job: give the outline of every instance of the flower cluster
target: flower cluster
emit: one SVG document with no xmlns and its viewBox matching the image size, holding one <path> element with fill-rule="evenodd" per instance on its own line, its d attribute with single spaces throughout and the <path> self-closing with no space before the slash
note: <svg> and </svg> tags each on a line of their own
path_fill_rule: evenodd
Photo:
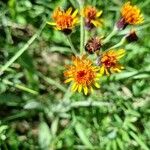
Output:
<svg viewBox="0 0 150 150">
<path fill-rule="evenodd" d="M 101 20 L 102 11 L 93 6 L 87 5 L 89 6 L 83 6 L 80 11 L 70 8 L 66 11 L 62 10 L 61 8 L 57 8 L 52 15 L 53 22 L 47 22 L 47 24 L 55 27 L 55 29 L 62 31 L 66 35 L 70 34 L 76 25 L 80 24 L 81 29 L 82 31 L 80 37 L 81 37 L 80 42 L 80 53 L 76 54 L 72 58 L 72 64 L 66 66 L 66 70 L 64 73 L 65 79 L 65 83 L 70 83 L 71 81 L 72 87 L 73 92 L 77 91 L 79 92 L 83 91 L 85 95 L 92 92 L 95 87 L 98 88 L 100 87 L 99 83 L 100 79 L 103 75 L 110 75 L 113 73 L 117 73 L 124 69 L 123 65 L 120 63 L 120 59 L 125 55 L 125 50 L 120 46 L 124 46 L 125 43 L 130 42 L 137 41 L 138 37 L 135 30 L 131 30 L 131 32 L 124 35 L 120 42 L 113 46 L 107 49 L 107 44 L 114 35 L 115 35 L 121 30 L 125 29 L 128 25 L 132 25 L 132 26 L 136 25 L 141 24 L 144 20 L 139 8 L 137 6 L 133 6 L 129 1 L 122 6 L 120 15 L 121 17 L 115 25 L 114 29 L 107 37 L 103 36 L 103 38 L 97 35 L 93 37 L 89 37 L 88 41 L 83 41 L 84 34 L 83 25 L 85 28 L 86 32 L 92 32 L 92 30 L 97 28 L 104 24 L 102 18 Z M 73 50 L 74 50 L 72 43 L 70 45 Z M 86 46 L 82 46 L 84 42 Z M 92 58 L 91 56 L 92 53 Z"/>
</svg>

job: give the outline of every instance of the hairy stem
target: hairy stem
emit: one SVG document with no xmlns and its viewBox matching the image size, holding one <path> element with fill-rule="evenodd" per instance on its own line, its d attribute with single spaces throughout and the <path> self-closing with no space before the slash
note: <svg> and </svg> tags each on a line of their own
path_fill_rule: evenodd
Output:
<svg viewBox="0 0 150 150">
<path fill-rule="evenodd" d="M 84 49 L 84 44 L 85 36 L 84 23 L 84 19 L 83 15 L 81 15 L 80 20 L 80 54 L 82 54 Z M 84 1 L 82 0 L 77 0 L 79 4 L 80 9 L 80 13 L 82 10 L 84 5 Z"/>
<path fill-rule="evenodd" d="M 104 44 L 108 43 L 111 38 L 116 34 L 117 34 L 117 30 L 116 26 L 115 26 L 111 33 L 103 40 L 103 44 Z"/>
<path fill-rule="evenodd" d="M 126 40 L 126 36 L 124 36 L 121 40 L 120 42 L 109 48 L 110 49 L 118 48 L 119 47 L 125 44 Z"/>
<path fill-rule="evenodd" d="M 77 53 L 75 48 L 70 37 L 71 36 L 67 36 L 67 39 L 73 53 L 76 55 Z"/>
<path fill-rule="evenodd" d="M 38 92 L 24 86 L 19 84 L 16 84 L 8 80 L 4 79 L 5 80 L 2 80 L 4 84 L 11 85 L 9 86 L 14 86 L 14 87 L 27 92 L 32 94 L 37 95 L 38 93 Z"/>
</svg>

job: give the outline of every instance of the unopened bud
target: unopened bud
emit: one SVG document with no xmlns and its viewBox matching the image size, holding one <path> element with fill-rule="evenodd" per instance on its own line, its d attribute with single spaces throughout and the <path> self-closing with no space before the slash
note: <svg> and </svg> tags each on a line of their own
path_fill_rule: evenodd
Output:
<svg viewBox="0 0 150 150">
<path fill-rule="evenodd" d="M 99 50 L 100 50 L 100 49 L 102 45 L 101 46 L 101 41 L 99 37 L 94 37 L 88 40 L 86 45 L 85 46 L 85 50 L 91 54 Z"/>
<path fill-rule="evenodd" d="M 132 30 L 126 37 L 127 41 L 130 42 L 134 42 L 138 40 L 138 37 L 135 31 L 136 30 Z"/>
<path fill-rule="evenodd" d="M 71 34 L 72 30 L 70 29 L 63 29 L 62 32 L 66 35 L 67 35 Z"/>
<path fill-rule="evenodd" d="M 116 25 L 118 29 L 118 30 L 122 30 L 125 29 L 128 24 L 126 23 L 124 18 L 121 18 L 117 23 Z"/>
</svg>

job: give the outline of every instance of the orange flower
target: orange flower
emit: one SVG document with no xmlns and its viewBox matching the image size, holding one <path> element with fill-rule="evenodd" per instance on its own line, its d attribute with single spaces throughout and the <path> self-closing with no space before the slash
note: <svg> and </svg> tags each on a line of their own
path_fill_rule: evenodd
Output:
<svg viewBox="0 0 150 150">
<path fill-rule="evenodd" d="M 99 69 L 97 66 L 93 66 L 92 61 L 87 58 L 87 56 L 83 55 L 81 58 L 77 56 L 76 57 L 72 57 L 73 64 L 69 66 L 67 66 L 67 71 L 64 72 L 64 76 L 69 79 L 66 79 L 64 83 L 73 82 L 72 87 L 72 91 L 76 91 L 81 92 L 83 88 L 83 91 L 86 96 L 89 91 L 92 92 L 93 90 L 93 86 L 94 86 L 98 88 L 101 86 L 98 83 L 99 78 L 101 75 L 97 73 Z"/>
<path fill-rule="evenodd" d="M 135 25 L 135 24 L 139 24 L 143 22 L 143 20 L 144 20 L 139 8 L 137 6 L 133 6 L 129 3 L 131 2 L 128 2 L 124 4 L 121 11 L 121 14 L 125 22 L 125 23 Z"/>
<path fill-rule="evenodd" d="M 70 7 L 66 12 L 60 9 L 60 7 L 58 7 L 54 12 L 52 16 L 52 17 L 54 21 L 55 22 L 47 22 L 47 24 L 55 26 L 55 29 L 64 31 L 65 32 L 70 33 L 75 25 L 76 25 L 78 21 L 78 17 L 77 16 L 78 10 L 75 10 L 72 14 L 72 8 Z"/>
<path fill-rule="evenodd" d="M 103 52 L 100 58 L 99 63 L 101 65 L 100 72 L 102 74 L 106 73 L 106 75 L 109 75 L 110 73 L 119 72 L 124 68 L 121 64 L 118 63 L 119 59 L 123 57 L 125 53 L 125 50 L 121 49 L 119 50 L 111 50 Z"/>
<path fill-rule="evenodd" d="M 98 11 L 95 7 L 91 6 L 87 6 L 82 10 L 82 14 L 85 19 L 85 23 L 86 27 L 91 28 L 95 27 L 93 26 L 97 27 L 101 25 L 102 23 L 102 19 L 99 19 L 100 15 L 101 17 L 102 11 Z"/>
</svg>

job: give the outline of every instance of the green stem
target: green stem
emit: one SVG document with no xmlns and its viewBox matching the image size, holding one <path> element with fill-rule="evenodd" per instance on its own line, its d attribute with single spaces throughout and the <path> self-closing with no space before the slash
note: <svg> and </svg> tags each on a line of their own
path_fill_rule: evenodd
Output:
<svg viewBox="0 0 150 150">
<path fill-rule="evenodd" d="M 52 79 L 45 76 L 41 73 L 37 74 L 40 76 L 38 77 L 42 77 L 40 78 L 44 80 L 51 85 L 54 85 L 55 86 L 63 92 L 66 92 L 68 90 L 66 88 L 59 83 Z"/>
<path fill-rule="evenodd" d="M 111 49 L 117 48 L 125 44 L 126 40 L 126 39 L 125 35 L 121 40 L 120 42 L 113 46 L 108 49 Z"/>
<path fill-rule="evenodd" d="M 83 101 L 77 102 L 73 102 L 69 105 L 71 105 L 71 108 L 75 108 L 84 107 L 91 107 L 89 106 L 94 107 L 99 107 L 112 106 L 113 104 L 112 103 L 104 102 L 93 101 L 89 100 L 90 101 Z"/>
<path fill-rule="evenodd" d="M 40 34 L 45 26 L 45 21 L 41 26 L 38 32 L 32 36 L 26 44 L 12 57 L 0 70 L 0 75 L 2 75 L 3 74 L 5 70 L 7 70 L 8 67 L 9 69 L 9 65 L 10 66 L 22 55 L 24 51 L 26 51 L 29 47 Z"/>
<path fill-rule="evenodd" d="M 84 23 L 84 19 L 83 15 L 81 15 L 80 20 L 80 54 L 82 54 L 84 49 L 84 44 L 85 36 Z M 77 0 L 79 4 L 80 10 L 81 12 L 82 10 L 84 5 L 84 1 L 80 0 Z"/>
<path fill-rule="evenodd" d="M 67 39 L 73 53 L 76 55 L 77 53 L 75 48 L 70 37 L 71 36 L 67 36 Z"/>
<path fill-rule="evenodd" d="M 6 35 L 7 42 L 11 44 L 13 44 L 13 41 L 11 35 L 10 30 L 8 26 L 8 22 L 5 16 L 5 14 L 2 18 L 2 24 L 3 24 Z"/>
<path fill-rule="evenodd" d="M 9 86 L 14 86 L 14 87 L 19 89 L 30 93 L 36 95 L 38 94 L 38 92 L 28 88 L 22 85 L 18 84 L 16 84 L 8 80 L 4 79 L 5 80 L 2 80 L 4 84 L 11 85 Z"/>
<path fill-rule="evenodd" d="M 115 26 L 112 32 L 103 40 L 103 44 L 107 44 L 105 43 L 109 42 L 110 39 L 116 34 L 118 30 L 117 30 L 116 26 Z"/>
<path fill-rule="evenodd" d="M 84 46 L 86 44 L 90 36 L 90 32 L 87 30 L 85 30 L 85 41 Z"/>
<path fill-rule="evenodd" d="M 84 20 L 82 16 L 81 18 L 80 31 L 81 36 L 80 34 L 81 38 L 80 36 L 80 52 L 82 55 L 84 48 L 84 40 L 85 36 L 83 35 L 85 35 L 84 28 Z"/>
</svg>

